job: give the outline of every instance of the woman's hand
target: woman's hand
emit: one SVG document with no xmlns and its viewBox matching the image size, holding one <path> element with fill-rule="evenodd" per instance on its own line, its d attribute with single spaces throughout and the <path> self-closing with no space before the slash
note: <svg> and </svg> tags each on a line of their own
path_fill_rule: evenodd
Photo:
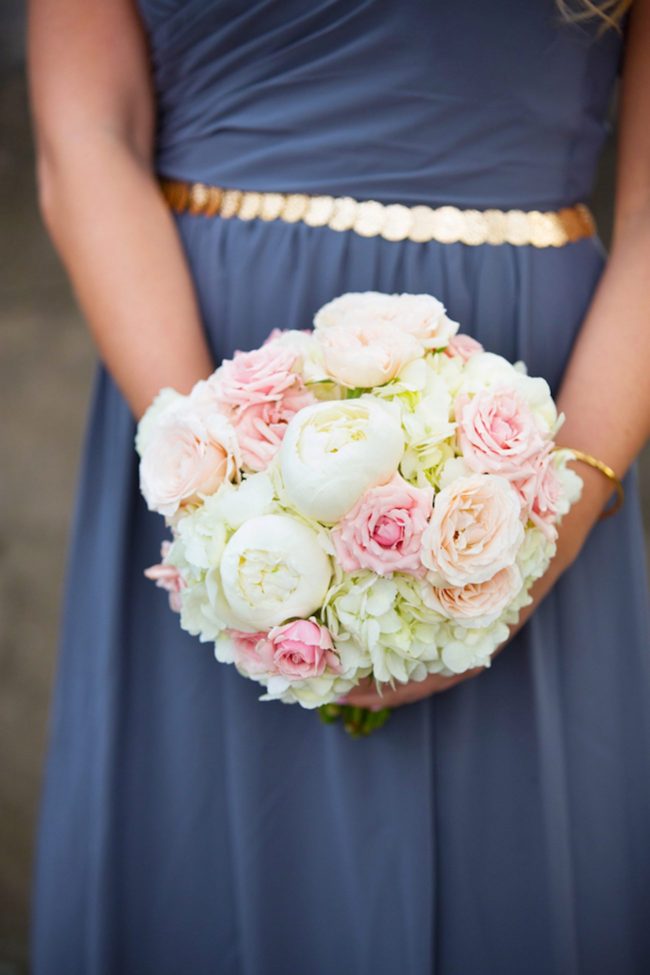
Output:
<svg viewBox="0 0 650 975">
<path fill-rule="evenodd" d="M 430 675 L 421 682 L 414 681 L 404 684 L 399 684 L 392 688 L 387 684 L 381 694 L 376 689 L 374 681 L 370 678 L 366 678 L 339 703 L 346 705 L 361 707 L 373 711 L 377 711 L 386 708 L 392 709 L 415 702 L 436 693 L 447 690 L 457 684 L 476 676 L 483 671 L 484 667 L 479 667 L 451 677 L 446 677 L 436 674 Z"/>
<path fill-rule="evenodd" d="M 506 647 L 532 614 L 565 569 L 569 567 L 577 556 L 594 522 L 598 517 L 609 495 L 609 484 L 599 472 L 581 467 L 580 473 L 583 478 L 583 490 L 581 499 L 564 519 L 560 528 L 556 553 L 546 572 L 531 588 L 532 602 L 521 610 L 517 623 L 510 628 L 508 639 L 498 646 L 492 656 L 492 660 Z M 428 696 L 446 691 L 461 683 L 479 676 L 485 671 L 486 667 L 478 667 L 450 677 L 433 674 L 421 681 L 413 681 L 393 687 L 385 684 L 380 695 L 372 678 L 366 678 L 339 703 L 365 708 L 375 711 L 385 708 L 393 709 L 416 702 Z"/>
</svg>

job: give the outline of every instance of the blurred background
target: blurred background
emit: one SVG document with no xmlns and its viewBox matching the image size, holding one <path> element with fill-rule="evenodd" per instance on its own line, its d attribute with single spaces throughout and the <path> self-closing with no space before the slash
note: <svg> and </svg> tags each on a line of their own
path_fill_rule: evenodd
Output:
<svg viewBox="0 0 650 975">
<path fill-rule="evenodd" d="M 24 975 L 28 970 L 27 946 L 29 893 L 34 833 L 44 751 L 50 691 L 54 671 L 61 588 L 65 568 L 66 544 L 94 357 L 94 351 L 57 258 L 45 234 L 36 207 L 33 154 L 24 70 L 24 14 L 22 0 L 2 0 L 0 19 L 0 380 L 3 471 L 0 477 L 0 831 L 0 975 Z M 593 204 L 602 235 L 607 241 L 610 228 L 614 156 L 611 138 L 604 156 Z M 646 526 L 650 526 L 650 453 L 647 449 L 641 459 Z"/>
</svg>

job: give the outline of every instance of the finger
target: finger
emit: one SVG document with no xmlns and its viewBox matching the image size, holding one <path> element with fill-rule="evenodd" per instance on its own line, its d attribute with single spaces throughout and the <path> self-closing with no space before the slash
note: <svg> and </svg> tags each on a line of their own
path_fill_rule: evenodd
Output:
<svg viewBox="0 0 650 975">
<path fill-rule="evenodd" d="M 391 688 L 389 684 L 382 687 L 381 693 L 375 690 L 371 691 L 360 690 L 356 688 L 350 692 L 341 703 L 367 708 L 373 710 L 396 707 L 430 695 L 436 687 L 436 677 L 433 675 L 421 682 L 411 682 Z"/>
<path fill-rule="evenodd" d="M 366 708 L 371 710 L 375 710 L 389 706 L 386 702 L 386 695 L 381 696 L 375 692 L 375 693 L 350 692 L 346 697 L 339 702 L 344 705 Z"/>
<path fill-rule="evenodd" d="M 339 703 L 366 708 L 370 710 L 378 710 L 384 708 L 396 708 L 409 703 L 413 703 L 435 693 L 441 693 L 484 672 L 485 667 L 477 667 L 462 673 L 451 676 L 444 676 L 437 674 L 430 675 L 421 682 L 410 682 L 393 688 L 388 685 L 384 685 L 380 694 L 376 689 L 369 690 L 375 686 L 370 678 L 364 679 L 368 682 L 365 686 L 359 685 L 351 691 Z"/>
</svg>

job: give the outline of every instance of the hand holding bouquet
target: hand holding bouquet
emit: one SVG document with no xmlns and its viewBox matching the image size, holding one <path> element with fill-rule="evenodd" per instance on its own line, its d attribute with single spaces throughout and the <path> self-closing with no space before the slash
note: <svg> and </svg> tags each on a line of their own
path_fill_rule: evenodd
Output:
<svg viewBox="0 0 650 975">
<path fill-rule="evenodd" d="M 317 313 L 312 332 L 274 331 L 260 349 L 236 354 L 185 396 L 164 388 L 142 418 L 137 435 L 142 492 L 150 509 L 164 515 L 173 538 L 163 543 L 162 562 L 146 573 L 167 591 L 184 629 L 215 646 L 216 657 L 266 688 L 262 700 L 279 700 L 337 715 L 336 701 L 369 675 L 380 685 L 423 680 L 429 673 L 454 674 L 489 663 L 554 553 L 558 522 L 580 494 L 581 480 L 566 464 L 572 452 L 555 449 L 554 437 L 561 423 L 547 384 L 461 334 L 438 300 L 430 295 L 343 294 Z M 368 715 L 367 728 L 383 719 Z"/>
</svg>

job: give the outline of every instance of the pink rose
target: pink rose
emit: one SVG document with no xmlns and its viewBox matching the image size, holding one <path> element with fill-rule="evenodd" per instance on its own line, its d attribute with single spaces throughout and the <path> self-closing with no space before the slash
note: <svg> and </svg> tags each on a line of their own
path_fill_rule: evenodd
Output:
<svg viewBox="0 0 650 975">
<path fill-rule="evenodd" d="M 540 528 L 547 538 L 553 541 L 557 536 L 556 524 L 562 500 L 562 488 L 555 464 L 551 445 L 548 449 L 537 455 L 533 462 L 533 470 L 528 476 L 514 482 L 514 486 L 520 494 L 524 515 Z"/>
<path fill-rule="evenodd" d="M 241 451 L 242 462 L 251 471 L 261 471 L 266 468 L 280 446 L 288 423 L 299 410 L 315 402 L 313 394 L 306 388 L 300 375 L 292 370 L 299 358 L 296 350 L 277 343 L 282 334 L 276 330 L 277 335 L 260 348 L 248 353 L 237 352 L 233 360 L 225 361 L 210 382 L 221 409 L 235 428 Z"/>
<path fill-rule="evenodd" d="M 175 612 L 180 612 L 181 608 L 180 591 L 187 586 L 177 566 L 165 563 L 171 547 L 169 540 L 163 540 L 161 547 L 161 562 L 144 570 L 145 577 L 156 582 L 157 586 L 168 592 L 170 608 Z"/>
<path fill-rule="evenodd" d="M 232 641 L 235 666 L 245 675 L 253 678 L 271 675 L 277 673 L 273 658 L 273 647 L 268 638 L 267 634 L 263 632 L 252 633 L 231 629 L 226 632 Z"/>
<path fill-rule="evenodd" d="M 256 403 L 235 412 L 232 419 L 240 447 L 243 464 L 252 471 L 264 471 L 279 448 L 290 420 L 301 409 L 315 402 L 313 395 L 300 384 L 288 389 L 279 399 Z"/>
<path fill-rule="evenodd" d="M 140 463 L 140 487 L 149 508 L 167 516 L 173 516 L 180 507 L 200 501 L 200 495 L 214 494 L 224 481 L 232 480 L 238 475 L 239 452 L 234 429 L 224 416 L 212 408 L 213 404 L 200 398 L 184 397 L 178 405 L 166 411 L 147 440 Z"/>
<path fill-rule="evenodd" d="M 524 537 L 519 495 L 510 482 L 500 476 L 477 474 L 458 478 L 436 495 L 431 519 L 422 536 L 421 560 L 432 572 L 430 578 L 435 587 L 464 586 L 470 583 L 481 583 L 492 577 L 496 572 L 513 564 Z"/>
<path fill-rule="evenodd" d="M 433 489 L 417 488 L 407 482 L 397 473 L 388 483 L 370 488 L 332 531 L 332 538 L 338 560 L 345 571 L 367 568 L 382 576 L 395 571 L 421 575 L 426 571 L 420 559 L 421 537 L 432 511 Z"/>
<path fill-rule="evenodd" d="M 522 585 L 521 575 L 516 565 L 512 565 L 498 571 L 491 577 L 480 583 L 470 583 L 464 586 L 432 587 L 427 592 L 424 598 L 427 605 L 447 618 L 457 621 L 469 627 L 486 627 L 496 621 L 505 608 L 514 598 L 520 590 Z"/>
<path fill-rule="evenodd" d="M 231 410 L 236 407 L 245 408 L 253 404 L 280 399 L 284 393 L 301 382 L 300 377 L 292 370 L 296 361 L 296 353 L 275 340 L 249 352 L 236 352 L 233 360 L 225 360 L 210 381 L 214 384 L 217 396 L 225 410 Z"/>
<path fill-rule="evenodd" d="M 516 390 L 506 387 L 480 391 L 470 399 L 465 393 L 457 397 L 455 405 L 458 444 L 467 465 L 476 472 L 497 474 L 510 479 L 520 478 L 534 471 L 534 458 L 544 448 L 546 441 L 537 421 L 523 397 Z"/>
<path fill-rule="evenodd" d="M 444 351 L 448 357 L 458 357 L 465 363 L 474 355 L 484 351 L 482 344 L 469 335 L 460 333 L 451 337 L 447 346 Z"/>
<path fill-rule="evenodd" d="M 353 320 L 349 324 L 335 325 L 316 332 L 316 338 L 321 350 L 326 371 L 337 382 L 349 388 L 368 388 L 385 384 L 397 376 L 406 364 L 424 355 L 424 348 L 416 338 L 391 324 L 379 321 L 357 322 Z"/>
<path fill-rule="evenodd" d="M 271 629 L 268 635 L 268 639 L 273 649 L 273 658 L 275 672 L 290 680 L 300 680 L 322 675 L 328 668 L 338 673 L 340 669 L 338 658 L 334 650 L 331 635 L 328 630 L 312 619 L 307 620 L 297 620 Z"/>
</svg>

